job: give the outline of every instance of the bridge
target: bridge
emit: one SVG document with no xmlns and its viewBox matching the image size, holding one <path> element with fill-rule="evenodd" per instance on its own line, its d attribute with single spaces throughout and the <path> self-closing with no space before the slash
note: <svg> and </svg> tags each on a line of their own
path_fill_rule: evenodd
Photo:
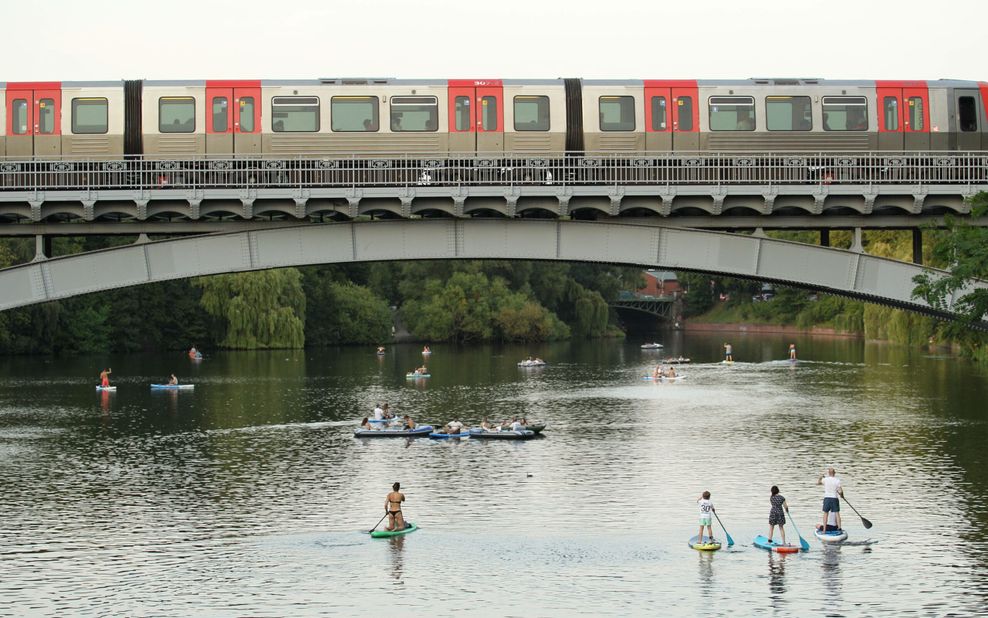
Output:
<svg viewBox="0 0 988 618">
<path fill-rule="evenodd" d="M 658 296 L 638 294 L 626 291 L 622 291 L 617 298 L 611 300 L 608 305 L 615 308 L 643 313 L 668 321 L 676 317 L 677 296 L 671 294 Z"/>
<path fill-rule="evenodd" d="M 103 290 L 177 278 L 310 264 L 397 260 L 475 258 L 588 261 L 720 274 L 815 289 L 950 318 L 910 296 L 918 266 L 865 255 L 861 243 L 862 228 L 913 229 L 914 263 L 922 263 L 920 225 L 941 225 L 945 214 L 969 214 L 968 198 L 988 188 L 988 153 L 653 153 L 565 154 L 499 153 L 490 157 L 417 154 L 160 159 L 143 158 L 84 160 L 0 160 L 0 235 L 36 237 L 36 261 L 0 272 L 0 310 Z M 137 235 L 136 245 L 51 260 L 50 240 L 54 235 Z M 821 246 L 782 242 L 764 237 L 764 229 L 819 229 Z M 830 229 L 853 229 L 856 238 L 849 252 L 828 248 Z M 709 230 L 755 230 L 753 235 L 717 233 Z M 150 242 L 153 235 L 170 236 L 170 240 Z"/>
<path fill-rule="evenodd" d="M 0 271 L 0 310 L 145 283 L 216 274 L 318 264 L 435 259 L 513 259 L 605 263 L 719 274 L 819 290 L 951 319 L 951 311 L 940 311 L 911 296 L 912 278 L 925 270 L 920 266 L 851 251 L 783 241 L 760 236 L 635 224 L 556 220 L 492 219 L 399 219 L 388 221 L 338 222 L 202 235 L 135 244 L 52 259 L 44 259 Z"/>
</svg>

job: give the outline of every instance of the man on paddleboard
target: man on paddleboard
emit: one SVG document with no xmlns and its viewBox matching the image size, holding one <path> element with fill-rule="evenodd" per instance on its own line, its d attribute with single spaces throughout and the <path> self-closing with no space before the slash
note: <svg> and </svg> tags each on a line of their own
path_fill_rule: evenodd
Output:
<svg viewBox="0 0 988 618">
<path fill-rule="evenodd" d="M 405 500 L 404 494 L 399 491 L 400 487 L 400 483 L 396 481 L 393 485 L 393 491 L 389 493 L 386 497 L 385 507 L 388 518 L 388 524 L 386 528 L 388 531 L 397 530 L 402 530 L 406 527 L 401 510 L 401 505 Z"/>
<path fill-rule="evenodd" d="M 818 479 L 817 484 L 824 486 L 824 494 L 822 510 L 823 514 L 822 525 L 825 531 L 828 523 L 828 517 L 829 513 L 834 513 L 836 522 L 837 529 L 841 529 L 841 522 L 839 497 L 843 497 L 843 491 L 841 481 L 836 475 L 835 469 L 830 467 L 825 475 L 821 475 Z"/>
<path fill-rule="evenodd" d="M 108 368 L 101 371 L 100 375 L 101 387 L 106 388 L 110 386 L 108 377 L 112 372 L 112 368 Z"/>
</svg>

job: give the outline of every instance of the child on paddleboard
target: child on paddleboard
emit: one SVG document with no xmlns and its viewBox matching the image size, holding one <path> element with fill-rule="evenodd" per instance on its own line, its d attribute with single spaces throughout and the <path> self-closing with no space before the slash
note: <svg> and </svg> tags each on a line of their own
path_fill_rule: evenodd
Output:
<svg viewBox="0 0 988 618">
<path fill-rule="evenodd" d="M 709 491 L 704 491 L 697 501 L 700 511 L 698 542 L 702 543 L 706 540 L 709 542 L 713 542 L 712 525 L 712 519 L 715 509 L 713 504 L 710 500 L 711 495 Z M 704 527 L 706 527 L 708 535 L 705 540 L 703 533 Z"/>
<path fill-rule="evenodd" d="M 785 498 L 779 492 L 779 488 L 773 485 L 771 488 L 771 495 L 770 500 L 771 508 L 769 518 L 770 531 L 767 537 L 769 543 L 772 542 L 775 526 L 778 526 L 783 545 L 786 545 L 784 525 L 786 524 L 784 511 L 786 514 L 789 509 Z"/>
</svg>

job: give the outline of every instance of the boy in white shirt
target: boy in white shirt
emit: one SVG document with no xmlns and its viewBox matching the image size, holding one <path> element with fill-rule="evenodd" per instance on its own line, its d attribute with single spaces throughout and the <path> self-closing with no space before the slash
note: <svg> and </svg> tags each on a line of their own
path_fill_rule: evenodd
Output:
<svg viewBox="0 0 988 618">
<path fill-rule="evenodd" d="M 697 501 L 700 511 L 700 525 L 698 537 L 698 542 L 705 542 L 703 541 L 713 542 L 712 525 L 712 519 L 715 509 L 713 504 L 710 500 L 711 493 L 705 490 Z M 704 539 L 703 531 L 706 526 L 709 538 Z"/>
</svg>

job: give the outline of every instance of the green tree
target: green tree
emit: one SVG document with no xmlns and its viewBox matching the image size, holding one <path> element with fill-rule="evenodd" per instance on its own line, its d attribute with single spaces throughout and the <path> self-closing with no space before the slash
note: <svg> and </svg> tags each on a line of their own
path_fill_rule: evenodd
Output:
<svg viewBox="0 0 988 618">
<path fill-rule="evenodd" d="M 349 283 L 323 282 L 317 277 L 306 274 L 306 305 L 305 336 L 307 345 L 314 346 L 379 343 L 390 338 L 393 321 L 387 303 L 367 288 Z"/>
<path fill-rule="evenodd" d="M 304 331 L 305 297 L 299 271 L 293 268 L 215 276 L 196 279 L 195 284 L 202 290 L 201 305 L 215 319 L 224 335 L 220 341 L 220 346 L 237 349 L 299 348 L 304 345 Z"/>
</svg>

